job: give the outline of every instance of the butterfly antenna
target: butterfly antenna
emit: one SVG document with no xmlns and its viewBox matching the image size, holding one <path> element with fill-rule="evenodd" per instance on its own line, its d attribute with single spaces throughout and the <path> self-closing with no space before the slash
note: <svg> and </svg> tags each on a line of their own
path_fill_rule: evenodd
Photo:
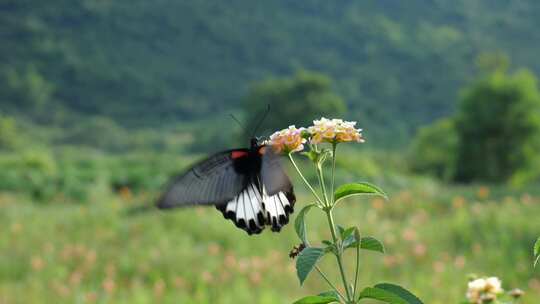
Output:
<svg viewBox="0 0 540 304">
<path fill-rule="evenodd" d="M 231 118 L 242 128 L 245 134 L 247 134 L 247 128 L 232 114 L 230 114 Z"/>
<path fill-rule="evenodd" d="M 262 114 L 262 117 L 257 121 L 259 121 L 254 130 L 251 136 L 251 138 L 253 138 L 257 132 L 259 128 L 262 124 L 266 118 L 268 114 L 270 111 L 270 104 L 268 104 L 267 107 L 266 111 Z"/>
</svg>

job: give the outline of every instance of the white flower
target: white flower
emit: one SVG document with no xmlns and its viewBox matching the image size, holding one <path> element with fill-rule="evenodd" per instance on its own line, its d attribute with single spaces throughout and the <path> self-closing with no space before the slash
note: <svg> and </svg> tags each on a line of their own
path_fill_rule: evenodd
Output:
<svg viewBox="0 0 540 304">
<path fill-rule="evenodd" d="M 494 294 L 499 294 L 503 292 L 502 285 L 501 287 L 502 284 L 499 278 L 495 277 L 490 277 L 486 279 L 486 285 L 485 289 L 487 293 L 488 292 Z"/>
<path fill-rule="evenodd" d="M 473 290 L 482 291 L 486 288 L 487 283 L 485 279 L 484 278 L 480 278 L 469 282 L 468 285 L 469 290 Z"/>
<path fill-rule="evenodd" d="M 469 282 L 468 285 L 468 290 L 466 294 L 469 303 L 479 304 L 483 303 L 488 299 L 493 300 L 497 298 L 497 295 L 503 292 L 501 281 L 496 277 L 491 277 L 487 278 L 479 278 Z"/>
<path fill-rule="evenodd" d="M 313 120 L 314 125 L 308 128 L 308 131 L 311 135 L 311 142 L 314 144 L 318 144 L 323 142 L 334 143 L 355 141 L 358 142 L 364 142 L 364 139 L 362 138 L 361 129 L 355 129 L 356 122 L 346 121 L 339 119 L 328 119 L 323 117 L 319 120 Z"/>
<path fill-rule="evenodd" d="M 289 153 L 302 151 L 304 148 L 303 144 L 307 141 L 302 136 L 302 131 L 306 130 L 303 128 L 297 128 L 293 125 L 285 129 L 276 132 L 271 135 L 269 139 L 269 145 L 273 147 L 274 151 L 278 153 Z"/>
<path fill-rule="evenodd" d="M 469 303 L 476 304 L 481 304 L 481 293 L 478 291 L 467 291 L 466 296 Z"/>
</svg>

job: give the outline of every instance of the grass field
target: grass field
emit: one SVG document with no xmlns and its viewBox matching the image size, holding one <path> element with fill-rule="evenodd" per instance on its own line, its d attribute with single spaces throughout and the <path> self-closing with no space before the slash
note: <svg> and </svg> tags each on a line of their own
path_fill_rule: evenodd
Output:
<svg viewBox="0 0 540 304">
<path fill-rule="evenodd" d="M 0 303 L 198 303 L 289 303 L 304 295 L 320 292 L 327 288 L 315 274 L 309 277 L 304 287 L 300 287 L 295 275 L 294 262 L 287 256 L 290 249 L 298 243 L 291 223 L 279 234 L 266 231 L 262 235 L 250 237 L 223 219 L 220 213 L 212 208 L 200 208 L 162 212 L 149 208 L 155 196 L 154 192 L 132 192 L 126 187 L 117 193 L 95 184 L 85 203 L 67 203 L 56 197 L 45 203 L 34 202 L 27 194 L 4 192 L 0 195 Z M 383 281 L 398 283 L 410 289 L 427 303 L 434 304 L 458 303 L 464 298 L 468 274 L 500 276 L 506 289 L 518 287 L 527 291 L 522 303 L 535 304 L 540 298 L 540 270 L 532 268 L 532 245 L 540 230 L 540 196 L 532 191 L 511 191 L 503 187 L 471 186 L 466 187 L 446 186 L 426 178 L 384 178 L 368 177 L 368 181 L 381 182 L 390 195 L 390 202 L 379 199 L 352 199 L 342 202 L 336 212 L 337 222 L 345 225 L 358 225 L 364 235 L 374 236 L 383 241 L 387 251 L 385 255 L 363 251 L 360 282 L 363 286 Z M 312 239 L 328 239 L 326 223 L 320 213 L 313 212 L 307 226 Z M 333 261 L 329 255 L 322 262 L 322 268 L 330 270 L 332 279 L 337 279 L 337 272 L 332 272 Z M 296 211 L 310 199 L 307 195 L 300 193 Z M 346 170 L 341 168 L 340 176 L 348 178 Z"/>
</svg>

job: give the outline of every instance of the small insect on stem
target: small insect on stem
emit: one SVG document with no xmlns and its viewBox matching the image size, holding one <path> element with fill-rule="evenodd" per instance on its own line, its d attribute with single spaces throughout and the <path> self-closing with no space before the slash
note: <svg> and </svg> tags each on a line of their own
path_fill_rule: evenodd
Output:
<svg viewBox="0 0 540 304">
<path fill-rule="evenodd" d="M 290 251 L 289 256 L 292 259 L 296 258 L 306 247 L 304 243 L 302 243 L 297 246 L 294 246 L 292 250 Z"/>
</svg>

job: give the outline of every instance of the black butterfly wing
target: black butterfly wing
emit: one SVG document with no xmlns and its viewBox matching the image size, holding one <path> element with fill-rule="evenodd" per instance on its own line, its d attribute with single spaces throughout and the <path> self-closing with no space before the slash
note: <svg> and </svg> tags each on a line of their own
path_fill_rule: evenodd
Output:
<svg viewBox="0 0 540 304">
<path fill-rule="evenodd" d="M 274 153 L 270 147 L 263 146 L 259 150 L 262 156 L 261 172 L 260 173 L 262 181 L 267 193 L 271 196 L 277 193 L 282 192 L 292 191 L 292 185 L 290 180 L 283 168 L 281 162 L 281 158 L 279 154 Z"/>
<path fill-rule="evenodd" d="M 249 178 L 246 187 L 236 196 L 231 200 L 224 204 L 216 205 L 217 209 L 223 213 L 224 217 L 234 222 L 237 227 L 244 230 L 249 234 L 258 234 L 262 232 L 266 226 L 270 226 L 272 231 L 279 232 L 289 221 L 289 215 L 293 212 L 295 200 L 292 184 L 281 166 L 279 154 L 278 156 L 263 146 L 254 149 L 246 160 L 252 164 L 258 164 L 253 166 L 247 166 L 248 170 L 244 171 Z"/>
<path fill-rule="evenodd" d="M 271 226 L 272 231 L 280 231 L 282 227 L 288 223 L 290 215 L 293 211 L 295 197 L 292 185 L 281 164 L 280 157 L 267 148 L 263 146 L 253 150 L 243 149 L 231 150 L 219 153 L 208 158 L 195 165 L 184 173 L 174 179 L 156 205 L 160 208 L 167 208 L 196 205 L 215 205 L 223 214 L 227 218 L 234 222 L 236 226 L 244 230 L 249 234 L 257 234 L 263 231 L 266 226 Z"/>
<path fill-rule="evenodd" d="M 280 231 L 282 227 L 288 223 L 290 214 L 294 212 L 294 206 L 296 199 L 291 181 L 282 167 L 280 155 L 274 153 L 271 148 L 262 146 L 259 150 L 262 156 L 261 170 L 260 174 L 264 191 L 264 210 L 266 211 L 267 225 L 270 225 L 273 231 Z"/>
<path fill-rule="evenodd" d="M 157 208 L 170 208 L 183 206 L 200 205 L 212 205 L 225 203 L 235 198 L 247 185 L 250 179 L 244 174 L 239 174 L 235 169 L 235 158 L 239 155 L 243 155 L 248 153 L 248 149 L 236 149 L 218 153 L 198 163 L 189 169 L 184 173 L 173 179 L 168 188 L 158 201 Z"/>
</svg>

